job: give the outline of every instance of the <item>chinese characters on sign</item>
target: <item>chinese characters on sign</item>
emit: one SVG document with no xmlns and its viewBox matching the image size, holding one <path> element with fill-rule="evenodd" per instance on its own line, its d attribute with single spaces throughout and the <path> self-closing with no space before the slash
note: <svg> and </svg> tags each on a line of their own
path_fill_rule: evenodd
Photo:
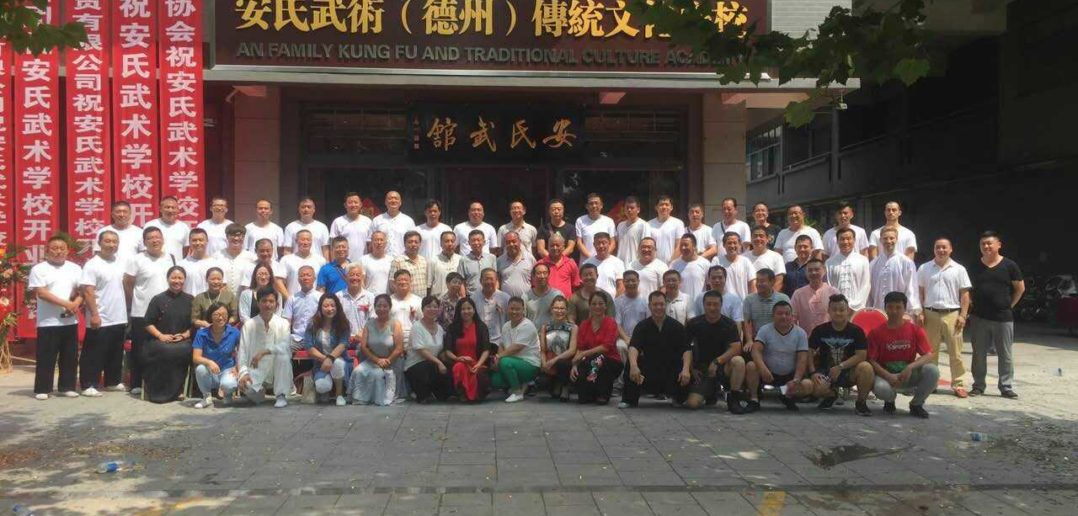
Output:
<svg viewBox="0 0 1078 516">
<path fill-rule="evenodd" d="M 149 0 L 114 0 L 113 5 L 113 33 L 116 40 L 113 45 L 113 100 L 114 112 L 113 135 L 115 142 L 115 196 L 131 203 L 132 223 L 141 226 L 153 218 L 158 195 L 159 182 L 157 177 L 158 165 L 157 68 L 157 34 L 154 29 L 156 10 L 165 3 Z"/>
<path fill-rule="evenodd" d="M 12 244 L 15 235 L 13 206 L 14 190 L 12 139 L 12 97 L 11 76 L 10 72 L 13 58 L 10 44 L 5 41 L 0 41 L 0 247 L 6 248 Z"/>
<path fill-rule="evenodd" d="M 416 109 L 410 115 L 412 122 L 411 157 L 420 160 L 471 162 L 525 161 L 556 160 L 575 156 L 581 145 L 582 115 L 577 111 L 567 112 L 564 108 L 547 110 L 506 106 L 484 107 L 424 106 Z"/>
<path fill-rule="evenodd" d="M 161 48 L 159 53 L 160 83 L 161 153 L 161 196 L 173 195 L 178 199 L 180 219 L 192 225 L 198 222 L 202 212 L 204 165 L 203 138 L 203 111 L 201 0 L 164 0 L 159 20 Z"/>
<path fill-rule="evenodd" d="M 109 120 L 110 99 L 108 93 L 108 74 L 109 12 L 105 0 L 66 0 L 65 5 L 65 20 L 82 22 L 87 32 L 87 43 L 80 49 L 70 49 L 65 52 L 66 84 L 67 186 L 67 216 L 69 233 L 75 238 L 88 244 L 92 242 L 98 230 L 109 222 L 112 183 Z"/>
</svg>

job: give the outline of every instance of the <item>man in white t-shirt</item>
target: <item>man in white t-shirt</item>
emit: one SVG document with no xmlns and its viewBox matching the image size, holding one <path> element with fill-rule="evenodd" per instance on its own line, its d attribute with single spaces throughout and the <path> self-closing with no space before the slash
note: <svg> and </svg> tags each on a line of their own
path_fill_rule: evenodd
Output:
<svg viewBox="0 0 1078 516">
<path fill-rule="evenodd" d="M 45 255 L 46 261 L 34 265 L 29 274 L 27 286 L 31 295 L 37 299 L 36 326 L 37 334 L 34 391 L 36 400 L 47 400 L 53 389 L 54 373 L 59 363 L 59 376 L 58 389 L 66 397 L 77 397 L 76 386 L 76 374 L 78 350 L 78 313 L 84 300 L 77 286 L 82 272 L 78 265 L 67 261 L 69 247 L 63 237 L 55 236 L 48 240 Z"/>
<path fill-rule="evenodd" d="M 496 254 L 502 255 L 505 245 L 505 235 L 510 232 L 515 232 L 520 240 L 522 250 L 526 254 L 534 256 L 535 251 L 534 247 L 538 232 L 536 228 L 524 220 L 526 209 L 522 201 L 514 200 L 509 204 L 509 213 L 511 220 L 499 228 L 497 234 L 498 249 Z"/>
<path fill-rule="evenodd" d="M 371 242 L 369 248 L 370 252 L 362 257 L 359 262 L 363 266 L 367 289 L 374 295 L 389 293 L 390 269 L 392 265 L 392 257 L 387 253 L 388 246 L 387 235 L 379 230 L 372 232 Z"/>
<path fill-rule="evenodd" d="M 226 218 L 229 209 L 227 200 L 221 197 L 214 197 L 211 201 L 210 208 L 211 218 L 201 222 L 196 226 L 203 229 L 207 232 L 208 240 L 207 252 L 212 256 L 224 250 L 228 247 L 228 238 L 226 234 L 226 228 L 234 222 Z"/>
<path fill-rule="evenodd" d="M 442 235 L 446 232 L 453 232 L 451 227 L 441 222 L 442 206 L 439 201 L 432 199 L 427 201 L 424 212 L 426 220 L 424 224 L 418 225 L 415 230 L 419 232 L 421 237 L 421 241 L 419 254 L 425 258 L 429 264 L 441 252 Z M 444 286 L 444 275 L 441 280 Z M 456 270 L 454 266 L 453 271 Z"/>
<path fill-rule="evenodd" d="M 743 246 L 743 250 L 748 250 L 751 240 L 750 227 L 746 222 L 737 219 L 738 211 L 737 200 L 731 197 L 726 197 L 721 203 L 722 220 L 715 224 L 712 230 L 713 239 L 719 243 L 726 232 L 734 232 L 738 234 Z"/>
<path fill-rule="evenodd" d="M 735 322 L 740 333 L 744 335 L 744 319 L 743 300 L 735 294 L 726 291 L 726 270 L 722 266 L 712 265 L 708 271 L 708 291 L 701 293 L 694 297 L 693 302 L 690 307 L 689 314 L 690 319 L 704 314 L 704 294 L 711 291 L 719 292 L 722 296 L 722 302 L 721 313 Z"/>
<path fill-rule="evenodd" d="M 871 287 L 868 305 L 883 311 L 885 307 L 884 297 L 891 292 L 901 292 L 907 296 L 908 313 L 915 318 L 921 314 L 921 297 L 919 292 L 917 267 L 911 259 L 897 250 L 897 229 L 892 227 L 884 227 L 881 232 L 880 245 L 882 252 L 870 262 Z"/>
<path fill-rule="evenodd" d="M 837 231 L 837 238 L 839 253 L 826 260 L 827 278 L 828 282 L 842 294 L 846 296 L 850 309 L 855 311 L 866 307 L 871 289 L 871 278 L 870 263 L 866 257 L 854 251 L 855 235 L 853 229 L 845 228 Z"/>
<path fill-rule="evenodd" d="M 460 223 L 454 227 L 454 231 L 457 237 L 457 241 L 460 246 L 458 249 L 462 254 L 467 251 L 466 244 L 469 240 L 469 234 L 474 230 L 478 230 L 482 232 L 484 236 L 483 253 L 491 253 L 493 247 L 498 246 L 497 233 L 494 227 L 484 221 L 485 214 L 485 210 L 482 204 L 478 202 L 473 202 L 469 204 L 468 215 L 468 220 Z"/>
<path fill-rule="evenodd" d="M 208 241 L 207 231 L 197 227 L 191 230 L 189 237 L 189 254 L 177 263 L 184 268 L 186 277 L 183 291 L 193 296 L 196 296 L 207 290 L 206 272 L 211 268 L 217 266 L 217 261 L 207 253 Z"/>
<path fill-rule="evenodd" d="M 463 256 L 455 252 L 456 247 L 456 237 L 454 232 L 448 228 L 439 235 L 439 240 L 441 244 L 441 252 L 428 261 L 429 270 L 428 277 L 430 284 L 429 293 L 433 296 L 440 298 L 447 292 L 446 276 L 450 273 L 457 273 Z"/>
<path fill-rule="evenodd" d="M 704 223 L 704 206 L 700 203 L 693 203 L 689 205 L 688 216 L 688 223 L 686 229 L 687 232 L 693 234 L 696 240 L 695 245 L 697 254 L 709 262 L 718 252 L 717 240 L 713 237 L 713 228 Z"/>
<path fill-rule="evenodd" d="M 598 275 L 597 287 L 610 295 L 612 300 L 623 293 L 623 283 L 622 276 L 625 270 L 625 264 L 617 257 L 610 254 L 611 236 L 605 233 L 598 233 L 594 237 L 595 254 L 586 260 L 583 265 L 591 264 L 596 266 Z"/>
<path fill-rule="evenodd" d="M 663 195 L 658 198 L 656 205 L 657 216 L 649 221 L 650 235 L 655 241 L 657 258 L 667 264 L 673 261 L 677 255 L 677 242 L 685 232 L 685 226 L 682 220 L 672 216 L 673 206 L 672 197 Z"/>
<path fill-rule="evenodd" d="M 329 234 L 331 239 L 340 236 L 346 237 L 349 244 L 348 260 L 353 262 L 358 261 L 366 252 L 366 246 L 370 238 L 373 223 L 371 219 L 361 213 L 362 199 L 359 193 L 349 191 L 345 196 L 344 205 L 346 210 L 345 214 L 336 218 L 330 225 Z"/>
<path fill-rule="evenodd" d="M 727 232 L 723 237 L 722 243 L 725 253 L 712 260 L 712 265 L 722 266 L 726 272 L 726 291 L 733 293 L 743 300 L 750 294 L 755 292 L 755 268 L 750 260 L 740 254 L 742 248 L 740 237 L 734 232 Z"/>
<path fill-rule="evenodd" d="M 145 251 L 128 260 L 125 266 L 124 286 L 125 294 L 130 311 L 129 315 L 131 350 L 128 361 L 131 365 L 130 370 L 131 392 L 136 395 L 141 393 L 141 349 L 149 337 L 146 331 L 145 313 L 152 298 L 168 289 L 167 271 L 177 263 L 172 256 L 163 251 L 164 240 L 161 231 L 157 228 L 147 228 L 144 232 L 143 243 Z"/>
<path fill-rule="evenodd" d="M 641 240 L 638 252 L 639 258 L 628 266 L 627 270 L 635 270 L 638 274 L 638 282 L 641 295 L 646 299 L 652 292 L 660 290 L 662 283 L 662 276 L 669 268 L 666 262 L 657 257 L 655 240 L 651 237 L 646 237 Z"/>
<path fill-rule="evenodd" d="M 254 253 L 243 249 L 243 244 L 245 240 L 245 227 L 237 223 L 230 223 L 226 230 L 227 240 L 227 247 L 215 253 L 214 258 L 218 261 L 217 266 L 221 268 L 226 282 L 234 295 L 238 297 L 242 287 L 250 284 L 250 277 L 244 279 L 244 275 L 258 259 Z"/>
<path fill-rule="evenodd" d="M 885 224 L 871 233 L 869 237 L 869 258 L 874 258 L 879 251 L 879 241 L 881 229 L 885 227 L 895 227 L 898 231 L 898 235 L 897 248 L 910 259 L 914 259 L 917 249 L 917 241 L 916 236 L 912 230 L 900 224 L 899 220 L 902 214 L 901 206 L 895 201 L 889 201 L 884 207 Z"/>
<path fill-rule="evenodd" d="M 386 252 L 391 258 L 404 253 L 404 236 L 408 231 L 415 230 L 416 226 L 413 219 L 400 211 L 402 204 L 402 197 L 398 191 L 388 191 L 385 196 L 385 202 L 386 212 L 375 217 L 372 222 L 372 230 L 381 231 L 386 239 L 387 244 Z"/>
<path fill-rule="evenodd" d="M 624 287 L 624 293 L 614 299 L 615 311 L 615 319 L 618 326 L 618 334 L 617 347 L 624 360 L 627 355 L 627 348 L 630 337 L 637 324 L 647 318 L 650 314 L 646 295 L 641 295 L 639 285 L 639 274 L 634 270 L 626 270 L 623 276 Z"/>
<path fill-rule="evenodd" d="M 285 276 L 284 280 L 289 293 L 299 292 L 301 288 L 299 280 L 299 272 L 302 267 L 308 266 L 317 271 L 327 263 L 322 255 L 313 251 L 313 240 L 311 232 L 305 229 L 297 232 L 294 238 L 295 244 L 294 252 L 281 257 L 280 263 L 284 271 Z"/>
<path fill-rule="evenodd" d="M 601 232 L 607 233 L 613 239 L 613 235 L 616 235 L 616 226 L 612 219 L 602 214 L 603 202 L 601 196 L 596 193 L 591 193 L 587 195 L 586 206 L 587 213 L 578 217 L 575 223 L 576 238 L 577 243 L 576 247 L 579 251 L 580 264 L 595 254 L 594 241 L 595 235 Z M 611 252 L 616 252 L 617 246 L 617 241 L 612 239 L 611 246 Z"/>
<path fill-rule="evenodd" d="M 782 292 L 785 278 L 786 265 L 782 255 L 767 248 L 767 244 L 768 236 L 765 228 L 761 227 L 757 227 L 752 229 L 752 244 L 749 251 L 746 251 L 743 255 L 751 261 L 756 272 L 762 269 L 769 269 L 775 274 L 774 287 L 775 291 Z"/>
<path fill-rule="evenodd" d="M 710 265 L 710 261 L 697 253 L 697 241 L 694 233 L 685 233 L 679 241 L 679 257 L 673 261 L 670 267 L 680 273 L 680 290 L 687 294 L 690 301 L 698 294 L 704 291 L 705 283 Z M 669 296 L 667 306 L 671 306 Z"/>
<path fill-rule="evenodd" d="M 86 315 L 86 332 L 79 364 L 82 395 L 92 397 L 99 396 L 102 389 L 124 391 L 122 381 L 123 347 L 128 318 L 123 282 L 124 274 L 124 263 L 116 257 L 118 238 L 115 232 L 105 231 L 98 238 L 100 251 L 85 264 L 79 283 L 82 290 Z M 104 383 L 99 381 L 104 371 Z"/>
<path fill-rule="evenodd" d="M 324 259 L 329 260 L 329 251 L 330 237 L 329 230 L 324 223 L 315 219 L 316 208 L 314 200 L 309 197 L 305 197 L 300 200 L 298 207 L 299 219 L 288 224 L 284 231 L 284 245 L 281 254 L 293 252 L 296 245 L 295 240 L 296 234 L 303 229 L 310 231 L 312 238 L 312 252 L 322 255 Z"/>
<path fill-rule="evenodd" d="M 95 252 L 100 250 L 97 239 L 101 233 L 107 230 L 115 232 L 119 237 L 119 245 L 116 256 L 122 261 L 126 261 L 134 257 L 142 248 L 142 229 L 131 223 L 131 208 L 129 203 L 123 200 L 119 200 L 112 203 L 111 210 L 111 216 L 112 224 L 98 229 L 92 249 Z"/>
<path fill-rule="evenodd" d="M 246 232 L 244 245 L 244 249 L 251 252 L 255 252 L 255 245 L 259 240 L 266 239 L 270 240 L 273 244 L 275 253 L 279 252 L 285 247 L 284 240 L 284 230 L 270 219 L 273 213 L 272 203 L 266 199 L 260 199 L 255 203 L 256 216 L 256 220 L 245 225 Z"/>
<path fill-rule="evenodd" d="M 178 219 L 179 210 L 178 199 L 174 196 L 166 196 L 161 199 L 159 207 L 161 217 L 147 222 L 146 227 L 158 227 L 164 236 L 165 244 L 165 251 L 178 260 L 184 257 L 188 243 L 190 228 L 188 224 Z"/>
<path fill-rule="evenodd" d="M 633 196 L 625 197 L 623 205 L 626 218 L 617 224 L 617 232 L 616 239 L 620 243 L 615 254 L 624 264 L 628 265 L 639 258 L 638 253 L 640 242 L 643 238 L 650 236 L 650 227 L 646 220 L 639 218 L 640 210 L 639 200 Z"/>
<path fill-rule="evenodd" d="M 787 211 L 787 215 L 788 227 L 781 230 L 776 238 L 774 249 L 778 252 L 782 253 L 784 261 L 789 262 L 796 259 L 795 243 L 798 236 L 805 235 L 809 236 L 812 240 L 812 249 L 814 253 L 823 249 L 823 244 L 822 239 L 818 231 L 810 226 L 804 225 L 804 210 L 798 205 L 793 205 Z"/>
<path fill-rule="evenodd" d="M 844 228 L 849 228 L 853 230 L 855 235 L 854 251 L 867 256 L 868 252 L 869 243 L 867 235 L 864 229 L 852 223 L 854 215 L 854 211 L 851 205 L 846 202 L 840 202 L 834 212 L 835 221 L 836 225 L 825 232 L 822 238 L 824 251 L 824 259 L 838 253 L 838 248 L 836 238 L 837 231 Z"/>
<path fill-rule="evenodd" d="M 684 325 L 689 319 L 688 314 L 692 299 L 690 296 L 681 290 L 680 283 L 681 277 L 679 272 L 671 268 L 663 274 L 663 291 L 666 301 L 666 315 L 672 319 L 676 320 Z"/>
</svg>

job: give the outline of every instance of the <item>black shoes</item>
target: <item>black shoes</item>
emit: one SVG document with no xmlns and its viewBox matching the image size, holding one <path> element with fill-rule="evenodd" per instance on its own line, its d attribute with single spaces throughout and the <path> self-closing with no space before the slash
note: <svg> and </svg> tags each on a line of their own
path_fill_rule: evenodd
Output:
<svg viewBox="0 0 1078 516">
<path fill-rule="evenodd" d="M 828 410 L 832 408 L 836 401 L 838 397 L 828 397 L 830 398 L 825 398 L 821 400 L 817 406 L 818 409 L 823 410 Z"/>
<path fill-rule="evenodd" d="M 857 401 L 855 404 L 855 413 L 860 416 L 864 416 L 867 417 L 872 416 L 872 412 L 868 407 L 867 402 L 863 401 Z"/>
<path fill-rule="evenodd" d="M 928 412 L 924 409 L 923 404 L 919 405 L 909 404 L 909 412 L 911 416 L 917 417 L 923 419 L 927 419 L 930 417 Z"/>
<path fill-rule="evenodd" d="M 984 394 L 985 392 L 983 388 L 975 387 L 970 390 L 968 394 L 971 396 L 979 396 Z"/>
<path fill-rule="evenodd" d="M 886 402 L 885 401 L 883 409 L 886 414 L 890 415 L 894 415 L 896 412 L 896 407 L 894 402 Z"/>
<path fill-rule="evenodd" d="M 1009 399 L 1018 399 L 1018 394 L 1013 390 L 1008 388 L 1001 390 L 1001 397 Z"/>
<path fill-rule="evenodd" d="M 797 405 L 795 400 L 787 397 L 783 396 L 782 401 L 788 411 L 799 411 L 799 407 Z"/>
<path fill-rule="evenodd" d="M 743 410 L 744 414 L 752 413 L 760 410 L 760 404 L 758 400 L 753 400 L 751 399 L 747 401 L 746 405 Z"/>
<path fill-rule="evenodd" d="M 744 414 L 745 410 L 741 405 L 740 399 L 742 394 L 738 391 L 732 391 L 727 393 L 726 399 L 728 411 L 732 414 L 739 415 Z"/>
</svg>

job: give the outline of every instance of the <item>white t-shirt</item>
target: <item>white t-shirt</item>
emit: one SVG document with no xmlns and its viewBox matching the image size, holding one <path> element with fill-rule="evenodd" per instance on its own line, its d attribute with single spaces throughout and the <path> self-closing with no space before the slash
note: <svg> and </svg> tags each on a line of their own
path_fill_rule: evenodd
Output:
<svg viewBox="0 0 1078 516">
<path fill-rule="evenodd" d="M 106 226 L 98 230 L 92 245 L 92 249 L 95 253 L 100 251 L 98 239 L 102 232 L 109 230 L 117 233 L 119 237 L 119 246 L 116 253 L 116 257 L 122 261 L 126 262 L 135 256 L 141 251 L 143 242 L 143 230 L 135 225 L 131 224 L 122 230 L 116 229 L 113 225 Z"/>
<path fill-rule="evenodd" d="M 537 229 L 526 222 L 519 228 L 515 227 L 511 221 L 499 227 L 497 234 L 498 247 L 503 248 L 505 247 L 504 239 L 506 234 L 512 231 L 516 232 L 520 238 L 522 252 L 530 255 L 534 255 L 534 245 L 537 238 Z"/>
<path fill-rule="evenodd" d="M 123 284 L 124 268 L 124 262 L 117 258 L 110 261 L 104 259 L 100 256 L 94 256 L 83 267 L 79 285 L 95 287 L 95 296 L 102 327 L 110 326 L 127 323 L 126 300 Z M 86 310 L 87 318 L 90 312 Z"/>
<path fill-rule="evenodd" d="M 221 267 L 224 274 L 225 280 L 234 295 L 238 296 L 241 288 L 242 287 L 250 284 L 250 277 L 244 279 L 244 275 L 257 260 L 257 256 L 252 252 L 244 250 L 234 257 L 228 254 L 227 248 L 216 253 L 213 258 L 217 261 L 217 266 Z"/>
<path fill-rule="evenodd" d="M 125 274 L 134 278 L 134 285 L 130 316 L 140 318 L 144 316 L 150 300 L 155 296 L 168 289 L 167 270 L 176 264 L 170 254 L 163 253 L 155 259 L 143 251 L 128 261 L 125 267 Z"/>
<path fill-rule="evenodd" d="M 254 270 L 258 263 L 257 256 L 255 261 L 247 265 L 245 269 L 241 273 L 241 280 L 240 289 L 241 291 L 248 288 L 252 282 Z M 285 280 L 287 276 L 286 271 L 282 264 L 276 260 L 270 261 L 270 267 L 273 278 L 278 278 Z M 279 303 L 278 308 L 280 309 L 283 305 L 283 303 Z"/>
<path fill-rule="evenodd" d="M 665 262 L 657 258 L 645 265 L 638 261 L 631 263 L 628 268 L 637 272 L 639 276 L 639 290 L 640 296 L 646 300 L 649 295 L 662 287 L 662 276 L 669 268 Z"/>
<path fill-rule="evenodd" d="M 837 229 L 834 226 L 825 232 L 822 238 L 824 252 L 829 256 L 833 256 L 840 253 L 837 241 Z M 858 226 L 851 224 L 850 227 L 855 233 L 854 251 L 860 253 L 869 247 L 869 242 L 865 230 Z"/>
<path fill-rule="evenodd" d="M 227 247 L 228 241 L 225 231 L 228 226 L 233 223 L 230 219 L 226 219 L 219 224 L 210 219 L 206 219 L 198 224 L 197 227 L 204 229 L 207 233 L 208 240 L 207 253 L 212 256 L 218 252 L 223 252 Z"/>
<path fill-rule="evenodd" d="M 743 300 L 749 293 L 748 283 L 755 279 L 755 269 L 751 261 L 739 255 L 737 259 L 733 262 L 729 261 L 724 253 L 712 259 L 712 265 L 720 265 L 726 269 L 726 286 L 727 292 L 733 293 Z"/>
<path fill-rule="evenodd" d="M 414 325 L 409 339 L 405 341 L 405 345 L 407 352 L 404 367 L 406 370 L 426 360 L 423 356 L 419 354 L 417 350 L 424 349 L 434 356 L 440 354 L 443 348 L 444 330 L 440 325 L 435 324 L 435 334 L 432 335 L 421 322 L 417 321 Z"/>
<path fill-rule="evenodd" d="M 360 214 L 355 220 L 349 219 L 348 215 L 343 215 L 333 220 L 329 230 L 330 239 L 340 236 L 347 238 L 349 245 L 349 250 L 348 261 L 353 262 L 358 261 L 366 252 L 366 246 L 370 238 L 373 223 L 370 218 Z M 316 250 L 313 246 L 311 250 Z"/>
<path fill-rule="evenodd" d="M 679 290 L 684 293 L 688 294 L 690 300 L 697 294 L 703 292 L 706 286 L 707 273 L 711 265 L 710 261 L 701 257 L 697 257 L 687 263 L 680 257 L 671 264 L 670 268 L 676 270 L 680 273 L 681 277 Z"/>
<path fill-rule="evenodd" d="M 81 268 L 73 262 L 67 261 L 58 267 L 47 262 L 42 262 L 32 267 L 28 279 L 28 288 L 35 289 L 43 289 L 62 299 L 69 299 L 77 288 L 82 274 Z M 64 309 L 39 297 L 37 307 L 36 328 L 65 326 L 77 324 L 78 320 L 75 314 L 65 317 L 60 317 Z"/>
<path fill-rule="evenodd" d="M 584 264 L 594 264 L 597 269 L 598 275 L 596 287 L 604 291 L 613 298 L 617 295 L 617 281 L 621 280 L 625 269 L 625 264 L 616 256 L 610 255 L 606 259 L 601 261 L 595 256 L 585 260 Z"/>
<path fill-rule="evenodd" d="M 497 247 L 497 241 L 498 234 L 494 227 L 484 221 L 477 225 L 473 226 L 469 221 L 464 221 L 456 225 L 453 230 L 456 235 L 458 247 L 466 254 L 471 248 L 469 244 L 469 233 L 474 230 L 479 230 L 483 232 L 484 238 L 483 253 L 489 253 L 492 246 Z"/>
<path fill-rule="evenodd" d="M 686 229 L 696 237 L 696 249 L 698 254 L 701 254 L 711 246 L 716 245 L 716 241 L 713 236 L 713 232 L 712 228 L 703 223 L 699 228 L 695 229 L 688 228 Z"/>
<path fill-rule="evenodd" d="M 712 234 L 713 238 L 716 242 L 721 243 L 723 235 L 727 232 L 733 232 L 738 234 L 742 244 L 751 242 L 751 230 L 748 224 L 743 221 L 734 219 L 736 221 L 728 226 L 721 220 L 712 227 Z"/>
<path fill-rule="evenodd" d="M 635 222 L 629 224 L 628 220 L 619 222 L 617 226 L 617 242 L 616 255 L 623 263 L 628 264 L 638 260 L 639 246 L 641 240 L 651 235 L 650 225 L 643 219 L 638 218 Z"/>
<path fill-rule="evenodd" d="M 585 214 L 577 218 L 575 224 L 575 229 L 578 237 L 583 243 L 589 253 L 594 254 L 594 237 L 596 233 L 605 232 L 613 237 L 616 235 L 617 229 L 612 219 L 604 215 L 600 215 L 597 219 L 591 219 L 589 215 Z"/>
<path fill-rule="evenodd" d="M 683 325 L 687 323 L 689 310 L 690 310 L 691 298 L 684 292 L 679 291 L 677 296 L 673 300 L 668 299 L 666 307 L 666 315 L 671 318 L 678 321 Z"/>
<path fill-rule="evenodd" d="M 636 325 L 641 321 L 649 317 L 650 315 L 646 296 L 642 295 L 633 298 L 623 295 L 614 299 L 615 309 L 615 319 L 618 325 L 626 334 L 631 336 Z"/>
<path fill-rule="evenodd" d="M 656 242 L 656 253 L 657 259 L 667 263 L 674 255 L 677 249 L 677 243 L 681 236 L 685 235 L 686 229 L 684 223 L 680 219 L 671 216 L 665 222 L 661 222 L 656 218 L 651 219 L 648 223 L 650 227 L 650 236 L 654 238 Z"/>
<path fill-rule="evenodd" d="M 785 274 L 785 263 L 782 255 L 767 248 L 765 252 L 758 256 L 754 254 L 753 249 L 742 254 L 743 257 L 748 259 L 753 264 L 754 272 L 766 268 L 770 269 L 776 276 Z"/>
<path fill-rule="evenodd" d="M 244 249 L 248 251 L 255 252 L 257 242 L 262 239 L 269 239 L 273 244 L 274 254 L 276 255 L 279 248 L 284 246 L 284 231 L 277 223 L 270 222 L 265 226 L 259 226 L 252 221 L 245 226 L 246 230 L 244 244 Z"/>
<path fill-rule="evenodd" d="M 425 223 L 415 227 L 421 236 L 421 242 L 419 254 L 425 258 L 430 262 L 434 257 L 441 253 L 441 235 L 447 231 L 454 231 L 449 226 L 443 223 L 439 222 L 436 226 L 430 227 Z"/>
<path fill-rule="evenodd" d="M 416 228 L 414 221 L 411 217 L 400 211 L 396 217 L 390 217 L 387 211 L 375 217 L 372 221 L 372 231 L 381 231 L 386 234 L 388 243 L 387 248 L 387 255 L 390 259 L 398 255 L 404 254 L 404 247 L 403 238 L 405 233 Z"/>
<path fill-rule="evenodd" d="M 213 267 L 221 267 L 214 258 L 208 256 L 200 260 L 196 260 L 191 256 L 187 256 L 176 264 L 183 267 L 186 274 L 186 278 L 183 291 L 195 297 L 208 289 L 206 274 L 209 269 Z"/>
<path fill-rule="evenodd" d="M 284 270 L 286 287 L 290 293 L 299 292 L 302 288 L 299 283 L 298 276 L 299 270 L 304 266 L 312 266 L 315 279 L 321 267 L 326 264 L 326 260 L 321 253 L 316 252 L 312 249 L 306 258 L 300 256 L 294 253 L 288 254 L 281 258 L 280 263 Z"/>
<path fill-rule="evenodd" d="M 514 344 L 521 344 L 525 346 L 515 356 L 536 367 L 540 367 L 540 348 L 537 328 L 531 321 L 525 318 L 520 321 L 515 327 L 511 321 L 505 322 L 501 329 L 502 339 L 502 346 L 507 347 Z"/>
<path fill-rule="evenodd" d="M 189 225 L 182 221 L 178 220 L 170 225 L 166 224 L 162 219 L 158 218 L 147 223 L 144 227 L 156 227 L 161 230 L 164 238 L 164 250 L 178 260 L 183 259 L 183 248 L 189 245 L 189 235 L 190 229 Z"/>
<path fill-rule="evenodd" d="M 722 293 L 722 301 L 721 314 L 740 324 L 744 319 L 743 300 L 735 294 L 728 292 Z M 701 292 L 695 296 L 688 315 L 690 319 L 697 316 L 704 315 L 704 306 L 703 302 L 706 292 Z"/>
<path fill-rule="evenodd" d="M 410 342 L 413 324 L 422 317 L 421 305 L 422 299 L 415 294 L 409 293 L 407 297 L 402 299 L 395 296 L 391 296 L 392 305 L 390 311 L 390 318 L 397 321 L 401 324 L 403 342 Z"/>
<path fill-rule="evenodd" d="M 317 220 L 313 220 L 306 224 L 296 220 L 287 225 L 284 232 L 284 247 L 295 248 L 295 237 L 298 232 L 302 230 L 306 230 L 310 232 L 312 236 L 312 251 L 321 255 L 323 247 L 329 246 L 330 242 L 330 237 L 329 230 L 325 224 Z"/>
<path fill-rule="evenodd" d="M 811 238 L 812 246 L 812 250 L 823 249 L 822 238 L 817 230 L 809 226 L 802 226 L 802 228 L 795 232 L 787 228 L 782 229 L 776 238 L 774 249 L 783 255 L 784 262 L 789 262 L 796 259 L 795 243 L 798 236 L 803 235 L 807 235 Z"/>
<path fill-rule="evenodd" d="M 841 293 L 847 297 L 849 306 L 852 310 L 859 310 L 867 306 L 871 289 L 871 273 L 869 260 L 859 253 L 851 252 L 847 257 L 840 254 L 829 257 L 826 262 L 827 282 Z"/>
<path fill-rule="evenodd" d="M 388 293 L 389 275 L 392 262 L 392 258 L 386 253 L 382 258 L 377 258 L 370 254 L 366 254 L 358 262 L 363 266 L 365 274 L 365 286 L 368 291 L 375 295 Z"/>
<path fill-rule="evenodd" d="M 913 231 L 903 226 L 899 226 L 898 231 L 898 236 L 896 245 L 896 249 L 904 254 L 908 248 L 912 248 L 916 251 L 918 249 L 917 244 L 916 236 Z M 868 243 L 869 247 L 879 247 L 880 234 L 883 227 L 875 229 L 870 235 Z"/>
</svg>

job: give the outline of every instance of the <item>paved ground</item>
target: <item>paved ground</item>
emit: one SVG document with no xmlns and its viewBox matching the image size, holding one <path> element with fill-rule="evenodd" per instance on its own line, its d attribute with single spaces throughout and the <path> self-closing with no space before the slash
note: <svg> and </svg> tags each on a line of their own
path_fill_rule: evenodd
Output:
<svg viewBox="0 0 1078 516">
<path fill-rule="evenodd" d="M 494 400 L 477 406 L 330 407 L 297 404 L 281 411 L 265 406 L 197 411 L 182 403 L 156 406 L 117 393 L 94 399 L 36 401 L 31 398 L 32 375 L 26 368 L 0 377 L 0 511 L 19 502 L 38 513 L 340 514 L 701 514 L 1073 514 L 1078 495 L 1078 406 L 1073 402 L 1078 374 L 1078 339 L 1044 328 L 1019 330 L 1017 401 L 1001 399 L 992 388 L 986 397 L 962 400 L 944 394 L 928 399 L 932 420 L 920 421 L 904 414 L 906 398 L 899 398 L 900 416 L 854 417 L 851 403 L 824 414 L 807 405 L 794 415 L 769 402 L 761 413 L 737 417 L 713 409 L 692 413 L 653 402 L 633 411 L 558 403 L 542 396 L 511 406 Z M 128 459 L 136 464 L 129 470 L 105 476 L 94 473 L 95 465 L 106 459 Z M 988 434 L 986 442 L 972 442 L 970 431 Z"/>
</svg>

